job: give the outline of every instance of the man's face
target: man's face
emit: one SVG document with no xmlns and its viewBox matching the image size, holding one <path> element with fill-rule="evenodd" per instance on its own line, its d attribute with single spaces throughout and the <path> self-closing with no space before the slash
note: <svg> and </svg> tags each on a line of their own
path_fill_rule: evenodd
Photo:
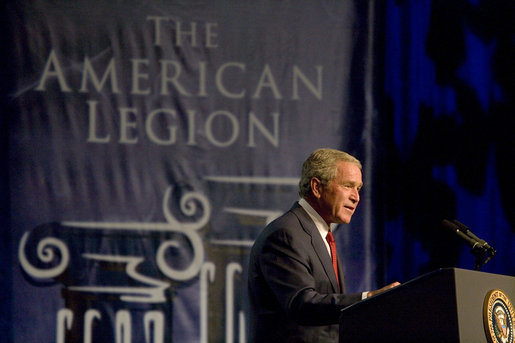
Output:
<svg viewBox="0 0 515 343">
<path fill-rule="evenodd" d="M 348 162 L 339 162 L 337 165 L 337 171 L 335 179 L 331 180 L 327 185 L 319 185 L 318 189 L 319 193 L 318 202 L 320 214 L 327 223 L 349 223 L 360 199 L 359 192 L 363 184 L 361 170 L 355 164 Z"/>
</svg>

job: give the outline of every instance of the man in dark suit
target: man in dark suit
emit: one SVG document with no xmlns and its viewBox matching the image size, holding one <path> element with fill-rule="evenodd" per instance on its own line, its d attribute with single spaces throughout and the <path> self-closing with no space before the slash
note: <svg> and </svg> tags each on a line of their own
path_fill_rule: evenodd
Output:
<svg viewBox="0 0 515 343">
<path fill-rule="evenodd" d="M 250 342 L 262 343 L 285 342 L 338 342 L 338 320 L 341 309 L 358 301 L 398 285 L 394 283 L 375 291 L 359 293 L 347 293 L 341 264 L 337 258 L 330 226 L 331 223 L 349 223 L 360 199 L 359 192 L 362 186 L 361 162 L 345 152 L 331 149 L 319 149 L 312 153 L 304 163 L 299 188 L 300 201 L 295 203 L 291 209 L 266 227 L 256 240 L 250 254 L 248 284 L 250 307 Z"/>
</svg>

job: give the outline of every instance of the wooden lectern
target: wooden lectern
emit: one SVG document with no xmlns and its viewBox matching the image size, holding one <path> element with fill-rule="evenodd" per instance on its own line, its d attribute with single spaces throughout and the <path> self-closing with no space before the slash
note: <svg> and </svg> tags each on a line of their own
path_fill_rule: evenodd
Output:
<svg viewBox="0 0 515 343">
<path fill-rule="evenodd" d="M 485 299 L 492 290 L 501 290 L 511 300 L 510 304 L 515 304 L 515 277 L 454 268 L 438 270 L 416 278 L 388 291 L 362 301 L 342 310 L 340 321 L 340 343 L 355 342 L 457 342 L 488 342 L 484 321 Z"/>
</svg>

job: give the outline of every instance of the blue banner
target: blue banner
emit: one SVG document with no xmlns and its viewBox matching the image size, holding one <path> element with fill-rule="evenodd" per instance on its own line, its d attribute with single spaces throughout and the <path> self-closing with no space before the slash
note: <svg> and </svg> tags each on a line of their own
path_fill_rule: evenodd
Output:
<svg viewBox="0 0 515 343">
<path fill-rule="evenodd" d="M 246 342 L 246 264 L 249 250 L 260 229 L 298 200 L 297 187 L 301 164 L 310 152 L 319 147 L 341 148 L 361 159 L 367 171 L 372 168 L 373 103 L 371 99 L 373 10 L 364 2 L 304 1 L 300 2 L 170 1 L 31 1 L 8 2 L 7 14 L 12 41 L 10 55 L 13 77 L 8 138 L 11 274 L 12 288 L 10 333 L 13 342 Z M 357 217 L 337 235 L 348 265 L 350 290 L 376 286 L 376 273 L 373 206 L 370 187 L 364 192 Z M 364 177 L 372 185 L 370 170 Z"/>
</svg>

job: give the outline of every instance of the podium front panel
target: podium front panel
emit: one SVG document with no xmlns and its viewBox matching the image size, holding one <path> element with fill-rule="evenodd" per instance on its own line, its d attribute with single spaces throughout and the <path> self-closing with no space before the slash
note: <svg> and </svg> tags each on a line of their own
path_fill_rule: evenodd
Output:
<svg viewBox="0 0 515 343">
<path fill-rule="evenodd" d="M 405 283 L 398 287 L 350 306 L 342 311 L 340 323 L 340 343 L 351 342 L 433 342 L 487 342 L 483 321 L 483 304 L 486 296 L 492 289 L 502 289 L 511 299 L 515 299 L 515 278 L 507 276 L 451 268 L 438 270 Z"/>
</svg>

